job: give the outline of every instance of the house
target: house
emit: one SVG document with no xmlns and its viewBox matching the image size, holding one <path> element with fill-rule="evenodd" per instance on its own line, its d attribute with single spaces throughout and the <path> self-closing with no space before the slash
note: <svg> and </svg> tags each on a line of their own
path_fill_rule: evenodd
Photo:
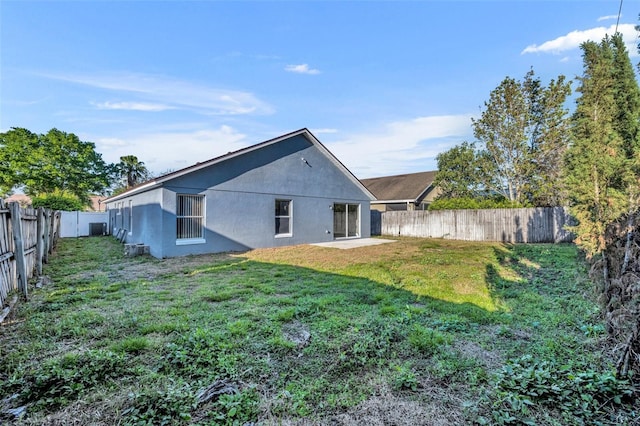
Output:
<svg viewBox="0 0 640 426">
<path fill-rule="evenodd" d="M 428 206 L 435 198 L 439 194 L 439 190 L 433 184 L 437 171 L 428 171 L 423 172 L 365 179 L 361 180 L 362 184 L 378 199 L 371 202 L 371 209 L 381 211 L 412 210 L 425 210 Z"/>
<path fill-rule="evenodd" d="M 121 235 L 125 243 L 148 245 L 150 254 L 157 258 L 230 251 L 245 251 L 249 249 L 331 241 L 335 239 L 370 237 L 370 202 L 375 198 L 345 166 L 307 129 L 302 129 L 159 177 L 103 201 L 109 212 L 111 234 Z"/>
</svg>

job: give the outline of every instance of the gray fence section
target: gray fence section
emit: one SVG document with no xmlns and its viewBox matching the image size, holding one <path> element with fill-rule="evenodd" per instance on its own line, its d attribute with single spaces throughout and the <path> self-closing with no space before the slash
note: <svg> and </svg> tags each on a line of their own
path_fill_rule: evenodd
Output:
<svg viewBox="0 0 640 426">
<path fill-rule="evenodd" d="M 404 236 L 475 241 L 497 241 L 515 243 L 555 243 L 572 241 L 573 237 L 564 227 L 570 223 L 571 219 L 567 209 L 562 207 L 543 208 L 460 210 L 420 211 L 398 211 L 380 212 L 372 211 L 371 225 L 373 235 Z"/>
</svg>

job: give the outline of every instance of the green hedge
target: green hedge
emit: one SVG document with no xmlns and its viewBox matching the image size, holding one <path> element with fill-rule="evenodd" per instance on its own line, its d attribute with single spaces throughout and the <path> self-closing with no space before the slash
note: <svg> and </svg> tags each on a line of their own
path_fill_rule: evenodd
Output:
<svg viewBox="0 0 640 426">
<path fill-rule="evenodd" d="M 513 202 L 501 197 L 502 198 L 457 198 L 437 199 L 429 205 L 429 210 L 443 210 L 466 209 L 488 209 L 515 208 L 526 207 L 516 202 Z"/>
</svg>

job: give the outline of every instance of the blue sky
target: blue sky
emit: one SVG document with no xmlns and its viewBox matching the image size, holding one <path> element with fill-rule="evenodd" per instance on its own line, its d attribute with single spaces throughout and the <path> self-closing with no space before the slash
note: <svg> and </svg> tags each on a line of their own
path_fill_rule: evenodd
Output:
<svg viewBox="0 0 640 426">
<path fill-rule="evenodd" d="M 473 140 L 471 118 L 478 117 L 490 93 L 507 75 L 521 80 L 530 68 L 546 83 L 561 74 L 572 80 L 583 72 L 580 43 L 588 39 L 598 41 L 615 30 L 619 0 L 596 1 L 172 1 L 0 1 L 0 132 L 19 126 L 41 134 L 54 127 L 95 143 L 104 160 L 116 163 L 121 155 L 135 155 L 155 173 L 177 169 L 305 127 L 310 129 L 357 177 L 364 178 L 436 169 L 436 155 L 461 142 Z M 639 61 L 635 46 L 640 1 L 625 0 L 618 28 L 625 36 L 634 64 Z"/>
</svg>

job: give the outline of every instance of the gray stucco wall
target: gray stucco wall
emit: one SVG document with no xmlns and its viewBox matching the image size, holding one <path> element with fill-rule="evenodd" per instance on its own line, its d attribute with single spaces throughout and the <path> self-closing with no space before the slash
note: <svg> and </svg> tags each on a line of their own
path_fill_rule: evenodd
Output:
<svg viewBox="0 0 640 426">
<path fill-rule="evenodd" d="M 150 245 L 152 256 L 167 257 L 229 251 L 243 251 L 247 249 L 329 241 L 333 240 L 333 203 L 360 204 L 360 237 L 370 237 L 370 201 L 367 194 L 349 178 L 316 146 L 301 135 L 238 156 L 165 182 L 163 188 L 134 196 L 134 224 L 130 242 L 140 242 Z M 176 200 L 178 194 L 201 194 L 205 196 L 205 243 L 176 245 Z M 275 199 L 292 200 L 292 235 L 287 237 L 275 236 Z"/>
<path fill-rule="evenodd" d="M 123 228 L 126 230 L 125 239 L 125 243 L 141 243 L 149 245 L 151 254 L 156 257 L 160 258 L 164 257 L 162 250 L 163 231 L 162 210 L 162 188 L 157 188 L 152 190 L 134 195 L 134 196 L 121 199 L 116 202 L 106 204 L 109 210 L 111 231 L 115 236 L 119 228 Z"/>
</svg>

